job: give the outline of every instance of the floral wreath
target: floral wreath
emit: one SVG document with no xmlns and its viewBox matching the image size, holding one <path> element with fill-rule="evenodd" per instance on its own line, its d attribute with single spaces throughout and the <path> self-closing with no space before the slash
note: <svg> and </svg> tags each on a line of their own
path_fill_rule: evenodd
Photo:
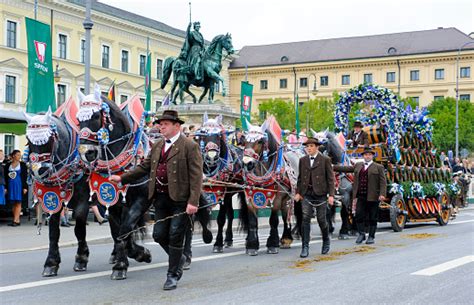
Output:
<svg viewBox="0 0 474 305">
<path fill-rule="evenodd" d="M 420 140 L 427 139 L 425 140 L 431 141 L 432 136 L 434 119 L 428 117 L 428 111 L 425 107 L 421 108 L 417 107 L 413 110 L 409 104 L 406 108 L 402 117 L 403 125 L 403 129 L 404 133 L 407 129 L 412 129 Z"/>
<path fill-rule="evenodd" d="M 342 132 L 347 137 L 349 125 L 349 113 L 353 104 L 363 102 L 371 107 L 370 112 L 361 111 L 362 120 L 367 124 L 371 125 L 379 123 L 388 134 L 387 143 L 390 149 L 395 149 L 399 146 L 400 134 L 403 128 L 403 123 L 401 118 L 404 112 L 403 107 L 398 98 L 392 91 L 386 88 L 371 84 L 363 84 L 350 89 L 342 94 L 336 104 L 335 115 L 335 125 L 336 131 Z"/>
</svg>

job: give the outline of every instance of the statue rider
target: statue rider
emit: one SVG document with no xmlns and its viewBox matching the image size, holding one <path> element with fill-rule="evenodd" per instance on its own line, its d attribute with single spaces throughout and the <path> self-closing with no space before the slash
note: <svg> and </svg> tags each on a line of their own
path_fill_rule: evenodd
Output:
<svg viewBox="0 0 474 305">
<path fill-rule="evenodd" d="M 199 31 L 200 27 L 200 22 L 194 22 L 193 25 L 194 30 L 191 32 L 191 23 L 189 23 L 186 34 L 186 39 L 180 54 L 184 56 L 187 60 L 188 66 L 194 75 L 194 79 L 198 82 L 202 80 L 203 76 L 201 61 L 202 56 L 204 49 L 204 39 L 202 35 Z"/>
</svg>

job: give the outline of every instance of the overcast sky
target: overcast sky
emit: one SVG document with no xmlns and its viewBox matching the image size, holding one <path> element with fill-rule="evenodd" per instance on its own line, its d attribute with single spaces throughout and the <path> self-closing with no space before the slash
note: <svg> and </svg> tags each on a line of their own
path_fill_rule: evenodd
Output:
<svg viewBox="0 0 474 305">
<path fill-rule="evenodd" d="M 239 49 L 247 45 L 257 45 L 320 39 L 401 32 L 432 29 L 439 27 L 455 27 L 467 34 L 474 31 L 474 9 L 473 0 L 308 0 L 192 0 L 192 21 L 201 21 L 201 31 L 206 39 L 210 41 L 214 36 L 228 32 L 232 34 L 234 48 Z M 189 0 L 100 0 L 98 1 L 160 21 L 173 27 L 185 30 L 189 21 Z"/>
</svg>

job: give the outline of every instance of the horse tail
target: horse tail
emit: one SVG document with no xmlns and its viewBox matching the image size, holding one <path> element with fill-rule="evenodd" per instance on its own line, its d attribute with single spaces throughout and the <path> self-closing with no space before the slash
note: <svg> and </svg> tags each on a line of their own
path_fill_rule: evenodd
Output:
<svg viewBox="0 0 474 305">
<path fill-rule="evenodd" d="M 249 214 L 247 205 L 246 200 L 246 196 L 244 191 L 241 191 L 236 194 L 238 194 L 239 206 L 240 207 L 239 214 L 239 231 L 241 231 L 248 232 L 249 226 Z"/>
<path fill-rule="evenodd" d="M 167 57 L 164 62 L 163 67 L 163 75 L 161 83 L 161 89 L 164 89 L 170 78 L 172 71 L 173 64 L 175 60 L 175 57 Z"/>
</svg>

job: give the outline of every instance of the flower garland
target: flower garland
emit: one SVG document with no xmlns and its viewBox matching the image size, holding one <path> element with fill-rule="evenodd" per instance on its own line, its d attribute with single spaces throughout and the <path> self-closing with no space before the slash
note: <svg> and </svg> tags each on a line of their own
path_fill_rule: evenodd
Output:
<svg viewBox="0 0 474 305">
<path fill-rule="evenodd" d="M 394 194 L 401 194 L 403 197 L 404 191 L 403 187 L 399 184 L 395 183 L 391 183 L 393 184 L 390 184 L 390 188 L 389 193 Z"/>
<path fill-rule="evenodd" d="M 428 117 L 428 111 L 426 107 L 421 108 L 417 107 L 413 110 L 409 104 L 405 109 L 402 117 L 403 127 L 403 131 L 407 131 L 409 129 L 413 130 L 417 136 L 421 140 L 425 139 L 431 141 L 432 136 L 434 119 Z"/>
<path fill-rule="evenodd" d="M 421 184 L 417 182 L 414 182 L 411 187 L 411 196 L 412 198 L 417 197 L 421 197 L 423 200 L 425 197 L 425 196 L 423 188 Z"/>
<path fill-rule="evenodd" d="M 336 131 L 343 132 L 347 137 L 348 129 L 348 119 L 349 113 L 353 104 L 363 102 L 371 107 L 370 113 L 360 112 L 366 117 L 362 120 L 369 125 L 378 124 L 382 125 L 388 135 L 387 143 L 390 149 L 394 149 L 398 148 L 401 135 L 400 135 L 403 126 L 401 118 L 403 114 L 404 110 L 398 98 L 391 90 L 371 84 L 362 84 L 343 93 L 336 104 L 335 115 L 335 123 Z"/>
<path fill-rule="evenodd" d="M 439 196 L 443 195 L 446 189 L 446 188 L 445 184 L 439 182 L 436 182 L 435 181 L 434 186 L 436 189 L 436 194 Z"/>
</svg>

